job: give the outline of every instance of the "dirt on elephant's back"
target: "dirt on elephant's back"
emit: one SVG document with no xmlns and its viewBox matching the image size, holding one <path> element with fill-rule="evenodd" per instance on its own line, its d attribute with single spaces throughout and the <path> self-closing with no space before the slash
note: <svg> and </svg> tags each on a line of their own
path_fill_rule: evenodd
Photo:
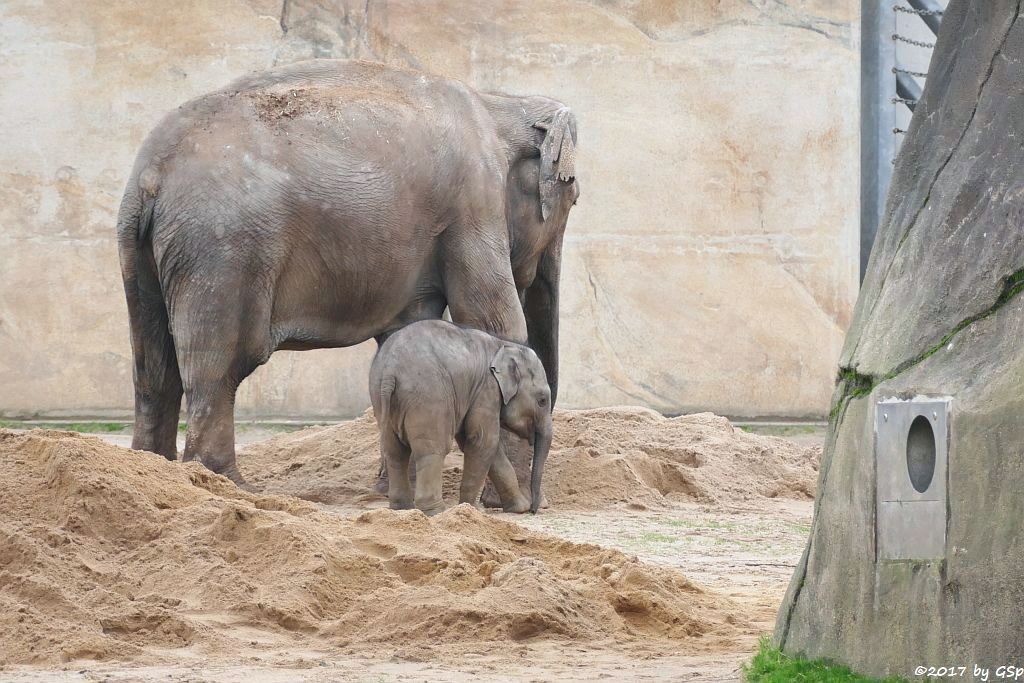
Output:
<svg viewBox="0 0 1024 683">
<path fill-rule="evenodd" d="M 139 662 L 172 661 L 183 651 L 212 661 L 292 647 L 415 659 L 417 653 L 512 652 L 525 641 L 578 641 L 632 649 L 661 643 L 667 651 L 716 652 L 753 639 L 754 629 L 731 601 L 695 585 L 675 569 L 648 565 L 618 551 L 556 539 L 460 505 L 430 520 L 417 511 L 373 510 L 342 517 L 295 498 L 247 493 L 195 464 L 184 465 L 68 432 L 34 431 L 21 434 L 0 430 L 0 627 L 0 664 L 54 664 L 82 658 Z"/>
<path fill-rule="evenodd" d="M 586 410 L 555 410 L 554 442 L 545 472 L 544 487 L 550 506 L 561 509 L 599 509 L 618 504 L 654 508 L 679 501 L 729 505 L 773 498 L 813 499 L 821 446 L 802 446 L 782 438 L 750 434 L 732 426 L 727 419 L 707 412 L 668 418 L 642 407 L 619 407 Z M 239 456 L 239 466 L 248 480 L 267 492 L 282 493 L 329 504 L 361 504 L 378 497 L 371 491 L 379 466 L 378 432 L 371 410 L 357 419 L 330 426 L 309 428 L 248 446 Z M 457 498 L 460 460 L 457 451 L 449 456 L 445 480 L 445 498 L 452 503 Z"/>
</svg>

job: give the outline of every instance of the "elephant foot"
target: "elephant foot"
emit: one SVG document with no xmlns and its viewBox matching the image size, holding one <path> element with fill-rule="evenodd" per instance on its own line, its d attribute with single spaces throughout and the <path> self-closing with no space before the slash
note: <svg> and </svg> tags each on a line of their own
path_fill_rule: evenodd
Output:
<svg viewBox="0 0 1024 683">
<path fill-rule="evenodd" d="M 412 501 L 402 500 L 396 500 L 392 501 L 389 501 L 389 509 L 396 510 L 407 510 L 415 508 Z"/>
<path fill-rule="evenodd" d="M 503 511 L 509 513 L 525 513 L 531 509 L 529 498 L 521 494 L 507 504 L 502 505 Z"/>
<path fill-rule="evenodd" d="M 471 500 L 467 500 L 460 498 L 459 505 L 463 505 L 464 504 L 469 505 L 481 512 L 485 512 L 485 506 L 478 500 L 475 501 Z"/>
<path fill-rule="evenodd" d="M 379 495 L 386 497 L 389 495 L 389 478 L 386 468 L 381 467 L 378 472 L 376 479 L 372 486 L 372 490 Z M 410 486 L 415 489 L 416 475 L 415 468 L 409 467 L 409 474 Z"/>
<path fill-rule="evenodd" d="M 247 482 L 234 463 L 221 471 L 216 473 L 221 475 L 229 479 L 240 489 L 252 493 L 257 493 L 258 489 Z"/>
<path fill-rule="evenodd" d="M 506 503 L 502 500 L 493 486 L 488 482 L 481 495 L 480 501 L 484 508 L 501 508 L 504 512 L 515 513 L 524 513 L 530 510 L 530 497 L 521 493 L 517 495 L 514 499 Z M 541 507 L 547 507 L 547 498 L 542 496 Z"/>
<path fill-rule="evenodd" d="M 446 510 L 446 506 L 442 503 L 441 504 L 420 509 L 427 517 L 432 517 Z"/>
<path fill-rule="evenodd" d="M 480 501 L 485 508 L 501 508 L 503 505 L 499 495 L 493 485 L 488 480 L 481 494 Z"/>
</svg>

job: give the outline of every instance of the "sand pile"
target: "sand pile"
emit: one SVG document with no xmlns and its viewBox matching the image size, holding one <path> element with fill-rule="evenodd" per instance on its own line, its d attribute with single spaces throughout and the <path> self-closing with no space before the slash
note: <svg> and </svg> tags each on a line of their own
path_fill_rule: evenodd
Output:
<svg viewBox="0 0 1024 683">
<path fill-rule="evenodd" d="M 310 427 L 294 432 L 282 434 L 242 447 L 238 453 L 238 465 L 246 480 L 264 492 L 289 495 L 317 502 L 336 504 L 358 502 L 381 498 L 372 492 L 380 464 L 379 434 L 372 411 L 368 409 L 361 417 L 328 427 Z"/>
<path fill-rule="evenodd" d="M 366 511 L 349 520 L 293 498 L 249 494 L 195 465 L 182 465 L 66 432 L 36 431 L 23 434 L 0 431 L 0 664 L 57 662 L 78 658 L 161 661 L 190 645 L 190 657 L 234 656 L 263 647 L 339 648 L 387 657 L 417 648 L 460 648 L 485 643 L 488 653 L 516 646 L 525 639 L 568 639 L 630 646 L 655 639 L 676 653 L 730 647 L 752 632 L 730 602 L 696 587 L 677 571 L 646 565 L 619 552 L 555 539 L 461 506 L 429 520 L 418 512 Z"/>
<path fill-rule="evenodd" d="M 813 498 L 821 447 L 799 446 L 781 438 L 749 434 L 732 426 L 726 418 L 707 413 L 668 418 L 645 408 L 627 407 L 573 411 L 555 410 L 554 441 L 545 474 L 545 492 L 553 508 L 596 509 L 619 503 L 652 508 L 673 500 L 728 504 L 775 497 L 806 499 Z M 269 492 L 284 493 L 315 501 L 338 504 L 357 503 L 371 498 L 379 461 L 378 434 L 371 411 L 357 419 L 328 427 L 313 427 L 251 445 L 239 454 L 239 466 L 247 480 Z M 457 500 L 459 458 L 452 454 L 446 474 L 446 499 Z"/>
<path fill-rule="evenodd" d="M 708 412 L 669 418 L 644 408 L 628 407 L 559 412 L 553 447 L 559 449 L 557 457 L 549 458 L 547 496 L 565 507 L 598 507 L 611 501 L 655 505 L 667 499 L 713 503 L 735 503 L 765 498 L 813 499 L 821 448 L 796 445 L 782 438 L 750 434 L 732 426 L 728 419 Z"/>
</svg>

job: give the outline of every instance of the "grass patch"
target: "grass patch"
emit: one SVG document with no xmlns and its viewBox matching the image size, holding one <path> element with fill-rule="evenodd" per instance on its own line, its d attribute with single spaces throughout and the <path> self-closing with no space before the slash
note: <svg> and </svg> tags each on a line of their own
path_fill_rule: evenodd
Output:
<svg viewBox="0 0 1024 683">
<path fill-rule="evenodd" d="M 118 432 L 130 429 L 132 423 L 92 422 L 87 422 L 85 423 L 54 424 L 51 428 L 80 432 L 103 433 Z"/>
<path fill-rule="evenodd" d="M 904 683 L 905 679 L 893 677 L 882 679 L 869 678 L 852 672 L 849 668 L 823 660 L 807 660 L 787 655 L 771 645 L 770 639 L 765 635 L 760 641 L 758 651 L 750 663 L 742 665 L 744 678 L 749 683 L 787 683 L 794 681 L 809 683 Z"/>
<path fill-rule="evenodd" d="M 122 432 L 131 428 L 131 423 L 121 422 L 76 422 L 72 423 L 54 422 L 43 422 L 9 421 L 0 421 L 0 427 L 11 429 L 46 429 L 78 432 L 83 433 L 105 433 Z"/>
<path fill-rule="evenodd" d="M 674 520 L 669 520 L 665 522 L 668 526 L 698 529 L 734 529 L 738 527 L 735 523 L 723 522 L 711 519 L 702 521 L 698 521 L 679 519 Z"/>
<path fill-rule="evenodd" d="M 746 424 L 738 426 L 743 432 L 767 436 L 786 437 L 790 437 L 806 435 L 823 434 L 825 430 L 824 426 L 809 424 L 779 425 L 769 425 Z"/>
<path fill-rule="evenodd" d="M 656 532 L 649 532 L 642 535 L 639 540 L 645 543 L 649 542 L 662 543 L 676 543 L 679 539 L 674 536 Z"/>
<path fill-rule="evenodd" d="M 131 422 L 57 422 L 10 420 L 0 420 L 0 428 L 25 430 L 32 429 L 48 429 L 79 432 L 84 433 L 101 433 L 130 432 L 133 426 Z M 259 430 L 276 433 L 285 433 L 297 431 L 309 426 L 320 425 L 324 423 L 243 423 L 236 423 L 236 433 Z M 186 433 L 187 427 L 186 422 L 179 422 L 177 431 L 182 434 Z"/>
<path fill-rule="evenodd" d="M 290 433 L 304 429 L 311 426 L 325 426 L 324 423 L 272 423 L 250 422 L 241 422 L 235 424 L 236 432 L 243 432 L 257 430 L 278 433 Z"/>
<path fill-rule="evenodd" d="M 669 526 L 673 527 L 696 528 L 700 528 L 704 525 L 696 521 L 679 519 L 677 520 L 667 520 L 665 523 Z"/>
<path fill-rule="evenodd" d="M 289 433 L 301 430 L 311 426 L 325 426 L 329 423 L 316 422 L 290 423 L 236 422 L 235 427 L 236 434 L 256 430 L 278 433 Z M 181 421 L 178 426 L 178 432 L 183 434 L 187 432 L 187 423 Z"/>
</svg>

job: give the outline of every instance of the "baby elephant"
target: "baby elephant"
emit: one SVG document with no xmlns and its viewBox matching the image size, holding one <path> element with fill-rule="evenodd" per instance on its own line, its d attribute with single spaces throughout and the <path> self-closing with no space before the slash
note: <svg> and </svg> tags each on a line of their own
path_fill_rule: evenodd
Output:
<svg viewBox="0 0 1024 683">
<path fill-rule="evenodd" d="M 465 455 L 459 501 L 476 505 L 489 470 L 506 511 L 536 513 L 541 500 L 541 480 L 552 437 L 551 394 L 543 366 L 531 348 L 439 320 L 416 322 L 392 334 L 378 351 L 370 371 L 370 396 L 380 431 L 380 446 L 388 469 L 390 508 L 399 509 L 418 508 L 430 516 L 443 510 L 442 473 L 445 458 L 454 436 Z M 520 490 L 514 468 L 504 455 L 498 455 L 499 434 L 502 427 L 529 441 L 533 447 L 531 487 L 533 503 L 528 503 Z M 411 490 L 408 473 L 410 454 L 416 470 L 415 497 Z"/>
</svg>

